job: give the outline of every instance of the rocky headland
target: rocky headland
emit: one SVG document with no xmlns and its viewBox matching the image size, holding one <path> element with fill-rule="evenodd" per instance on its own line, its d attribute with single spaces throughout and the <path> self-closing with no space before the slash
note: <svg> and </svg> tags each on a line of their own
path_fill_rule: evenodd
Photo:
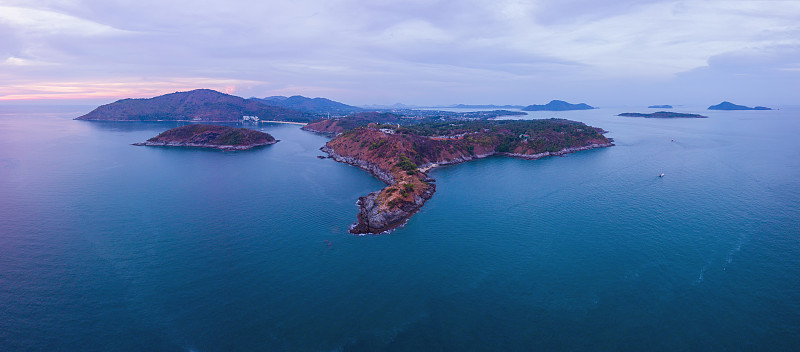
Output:
<svg viewBox="0 0 800 352">
<path fill-rule="evenodd" d="M 362 168 L 388 185 L 383 189 L 358 198 L 359 211 L 357 221 L 349 231 L 356 234 L 380 233 L 391 230 L 401 225 L 432 197 L 436 189 L 433 179 L 425 173 L 433 167 L 464 162 L 495 155 L 534 159 L 595 148 L 613 146 L 612 141 L 603 135 L 604 130 L 573 121 L 557 119 L 543 120 L 529 120 L 467 121 L 459 123 L 426 123 L 408 126 L 372 125 L 347 131 L 330 141 L 321 149 L 335 160 Z"/>
<path fill-rule="evenodd" d="M 139 146 L 158 146 L 210 148 L 224 150 L 245 150 L 261 146 L 270 145 L 278 142 L 275 138 L 266 133 L 249 129 L 215 125 L 195 124 L 192 124 L 168 130 L 144 142 L 133 144 Z"/>
<path fill-rule="evenodd" d="M 621 113 L 616 116 L 632 117 L 655 118 L 707 118 L 707 116 L 697 114 L 679 113 L 675 112 L 659 111 L 660 112 L 648 113 Z"/>
</svg>

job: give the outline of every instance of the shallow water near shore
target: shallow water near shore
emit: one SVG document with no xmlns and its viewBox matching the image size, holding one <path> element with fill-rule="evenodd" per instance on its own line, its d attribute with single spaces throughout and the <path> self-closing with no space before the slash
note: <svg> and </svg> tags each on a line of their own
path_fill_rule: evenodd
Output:
<svg viewBox="0 0 800 352">
<path fill-rule="evenodd" d="M 281 142 L 251 151 L 226 152 L 200 149 L 155 148 L 131 146 L 179 124 L 72 121 L 90 108 L 0 109 L 0 350 L 231 351 L 274 350 L 308 351 L 531 350 L 797 350 L 800 346 L 800 142 L 800 109 L 789 107 L 774 111 L 714 111 L 686 108 L 675 111 L 708 115 L 709 119 L 649 119 L 614 116 L 621 112 L 648 112 L 644 109 L 611 108 L 585 111 L 531 113 L 527 118 L 564 117 L 607 129 L 617 146 L 534 160 L 494 157 L 434 169 L 429 174 L 437 180 L 437 193 L 402 227 L 386 235 L 354 236 L 346 232 L 357 216 L 356 199 L 384 186 L 363 170 L 317 157 L 327 138 L 288 124 L 263 124 L 260 128 Z"/>
</svg>

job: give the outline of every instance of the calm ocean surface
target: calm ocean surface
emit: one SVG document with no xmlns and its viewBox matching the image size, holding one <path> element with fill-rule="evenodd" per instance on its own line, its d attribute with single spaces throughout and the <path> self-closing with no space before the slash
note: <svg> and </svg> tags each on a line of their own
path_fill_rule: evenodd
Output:
<svg viewBox="0 0 800 352">
<path fill-rule="evenodd" d="M 300 130 L 296 125 L 266 124 L 262 127 L 282 142 L 246 153 L 131 146 L 178 124 L 71 121 L 92 107 L 29 108 L 0 107 L 0 351 L 374 351 L 542 350 L 659 351 L 800 351 L 800 109 L 788 107 L 777 111 L 706 111 L 697 107 L 675 111 L 708 114 L 708 119 L 649 119 L 616 117 L 616 113 L 648 110 L 629 108 L 534 114 L 528 118 L 566 117 L 606 129 L 618 146 L 532 161 L 496 157 L 435 170 L 438 192 L 404 227 L 387 235 L 357 237 L 346 232 L 356 215 L 355 199 L 384 185 L 356 167 L 316 158 L 327 138 Z"/>
</svg>

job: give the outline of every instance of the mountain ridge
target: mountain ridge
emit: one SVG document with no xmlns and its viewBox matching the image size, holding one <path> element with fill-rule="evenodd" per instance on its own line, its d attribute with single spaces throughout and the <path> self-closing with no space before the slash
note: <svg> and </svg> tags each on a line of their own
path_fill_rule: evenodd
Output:
<svg viewBox="0 0 800 352">
<path fill-rule="evenodd" d="M 255 100 L 247 99 L 208 89 L 197 89 L 189 91 L 176 92 L 149 98 L 127 98 L 100 106 L 88 113 L 74 119 L 79 120 L 143 121 L 188 121 L 211 122 L 231 122 L 240 121 L 243 116 L 257 116 L 263 120 L 272 120 L 302 122 L 308 122 L 316 118 L 314 114 L 273 106 L 267 105 Z"/>
<path fill-rule="evenodd" d="M 256 100 L 268 105 L 286 108 L 306 112 L 320 114 L 347 114 L 364 111 L 365 109 L 349 105 L 328 99 L 319 97 L 315 98 L 310 98 L 299 95 L 289 97 L 281 96 L 274 96 L 263 98 L 250 98 Z"/>
</svg>

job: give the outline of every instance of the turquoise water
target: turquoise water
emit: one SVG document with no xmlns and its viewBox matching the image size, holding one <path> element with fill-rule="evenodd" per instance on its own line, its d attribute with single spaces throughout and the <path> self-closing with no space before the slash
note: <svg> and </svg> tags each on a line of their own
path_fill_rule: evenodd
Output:
<svg viewBox="0 0 800 352">
<path fill-rule="evenodd" d="M 708 119 L 663 120 L 614 117 L 625 108 L 557 113 L 537 113 L 531 118 L 564 117 L 605 128 L 618 146 L 533 161 L 493 158 L 436 169 L 437 193 L 405 226 L 388 235 L 354 237 L 346 231 L 355 218 L 357 197 L 381 188 L 383 184 L 355 167 L 316 158 L 327 138 L 300 130 L 296 125 L 269 124 L 262 127 L 282 142 L 246 153 L 130 146 L 177 124 L 171 123 L 107 123 L 70 120 L 90 108 L 26 109 L 4 107 L 0 114 L 0 351 L 164 351 L 579 350 L 679 351 L 686 350 L 798 350 L 800 339 L 800 109 L 731 112 L 679 109 L 709 115 Z"/>
</svg>

